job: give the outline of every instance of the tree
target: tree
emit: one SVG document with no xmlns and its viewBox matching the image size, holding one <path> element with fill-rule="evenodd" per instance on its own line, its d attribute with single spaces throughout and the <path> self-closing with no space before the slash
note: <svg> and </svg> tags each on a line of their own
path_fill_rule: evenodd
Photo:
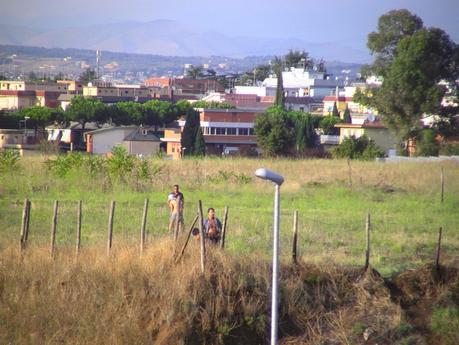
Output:
<svg viewBox="0 0 459 345">
<path fill-rule="evenodd" d="M 394 57 L 396 48 L 401 39 L 412 35 L 423 27 L 423 22 L 419 17 L 411 13 L 407 9 L 393 10 L 381 16 L 378 21 L 377 31 L 371 32 L 368 36 L 367 46 L 376 57 L 371 69 L 377 75 L 384 76 L 386 67 L 390 64 Z"/>
<path fill-rule="evenodd" d="M 182 133 L 181 144 L 183 155 L 188 156 L 202 155 L 205 154 L 205 144 L 200 125 L 199 113 L 190 107 L 186 115 L 186 120 L 184 128 Z"/>
<path fill-rule="evenodd" d="M 378 26 L 380 32 L 369 34 L 368 47 L 377 55 L 372 67 L 373 71 L 377 71 L 384 79 L 381 87 L 356 94 L 356 100 L 377 109 L 383 116 L 383 120 L 390 129 L 402 140 L 416 137 L 420 129 L 419 121 L 423 114 L 439 112 L 441 108 L 441 101 L 445 93 L 445 88 L 439 85 L 440 81 L 444 80 L 452 82 L 459 76 L 459 48 L 444 31 L 436 28 L 423 28 L 421 19 L 405 10 L 392 11 L 381 17 Z"/>
<path fill-rule="evenodd" d="M 355 159 L 370 160 L 375 158 L 384 156 L 384 152 L 378 147 L 374 143 L 374 142 L 364 135 L 358 138 L 353 137 L 347 137 L 342 141 L 343 142 L 331 151 L 333 158 L 344 158 Z"/>
<path fill-rule="evenodd" d="M 283 154 L 287 153 L 293 141 L 294 135 L 293 124 L 283 108 L 275 105 L 267 109 L 266 112 L 256 117 L 254 129 L 257 139 L 257 143 L 263 152 L 264 155 L 270 156 Z"/>
<path fill-rule="evenodd" d="M 283 68 L 283 63 L 281 58 L 277 57 L 276 56 L 273 62 L 273 70 L 276 75 L 277 79 L 277 84 L 275 100 L 274 105 L 282 108 L 283 110 L 285 107 L 285 98 L 283 86 L 283 80 L 282 76 Z"/>
<path fill-rule="evenodd" d="M 102 123 L 106 121 L 104 109 L 105 107 L 103 103 L 98 100 L 92 99 L 88 99 L 81 96 L 75 96 L 71 101 L 67 108 L 65 113 L 68 120 L 78 122 L 82 125 L 82 129 L 84 129 L 87 122 L 97 121 L 98 123 Z"/>
<path fill-rule="evenodd" d="M 288 68 L 294 67 L 298 67 L 300 66 L 306 68 L 304 69 L 308 69 L 313 68 L 314 64 L 313 60 L 309 57 L 309 53 L 305 51 L 301 51 L 293 50 L 292 49 L 284 56 L 285 66 Z"/>
<path fill-rule="evenodd" d="M 19 113 L 23 119 L 27 117 L 27 127 L 35 129 L 35 137 L 39 131 L 44 135 L 45 130 L 45 126 L 53 122 L 53 112 L 50 108 L 46 107 L 38 106 L 32 106 L 32 107 L 20 109 Z"/>
<path fill-rule="evenodd" d="M 346 123 L 352 123 L 352 121 L 349 108 L 347 103 L 346 106 L 346 107 L 344 111 L 343 118 L 343 122 Z"/>
<path fill-rule="evenodd" d="M 92 69 L 88 68 L 81 74 L 80 73 L 79 79 L 82 83 L 87 84 L 90 82 L 94 82 L 97 78 L 96 72 Z"/>
<path fill-rule="evenodd" d="M 340 121 L 339 117 L 331 116 L 326 116 L 320 119 L 320 128 L 322 128 L 323 134 L 328 135 L 335 135 L 339 132 L 337 128 L 335 128 L 335 125 L 340 122 Z"/>
<path fill-rule="evenodd" d="M 186 74 L 187 77 L 192 79 L 196 79 L 200 78 L 204 76 L 204 71 L 202 67 L 200 66 L 194 66 L 192 65 L 187 69 Z"/>
<path fill-rule="evenodd" d="M 336 102 L 335 101 L 333 105 L 332 116 L 339 118 L 340 116 L 340 112 L 338 110 Z"/>
<path fill-rule="evenodd" d="M 295 148 L 298 153 L 301 152 L 306 148 L 311 148 L 316 145 L 317 135 L 315 130 L 318 126 L 318 118 L 313 116 L 308 113 L 294 111 L 290 111 L 286 113 L 292 119 L 294 123 L 295 139 Z"/>
</svg>

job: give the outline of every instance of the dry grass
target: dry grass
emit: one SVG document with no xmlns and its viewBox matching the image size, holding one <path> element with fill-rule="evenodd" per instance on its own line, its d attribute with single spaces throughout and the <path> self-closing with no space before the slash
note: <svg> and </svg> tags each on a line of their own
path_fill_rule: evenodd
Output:
<svg viewBox="0 0 459 345">
<path fill-rule="evenodd" d="M 192 243 L 180 264 L 174 264 L 171 255 L 172 242 L 164 240 L 149 248 L 140 258 L 137 247 L 121 246 L 107 258 L 103 247 L 86 247 L 76 262 L 71 249 L 61 248 L 54 260 L 50 259 L 48 250 L 44 248 L 29 249 L 23 256 L 13 247 L 4 248 L 0 253 L 0 344 L 267 344 L 269 336 L 270 268 L 269 263 L 254 256 L 233 256 L 213 248 L 208 253 L 206 275 L 200 275 L 197 243 Z M 418 331 L 398 332 L 399 326 L 410 321 L 400 301 L 410 300 L 413 291 L 421 285 L 403 287 L 403 274 L 390 285 L 374 271 L 365 274 L 359 269 L 323 264 L 319 266 L 304 262 L 297 266 L 282 264 L 281 271 L 280 333 L 281 344 L 393 344 Z M 428 280 L 428 274 L 422 271 L 428 281 L 426 290 L 434 304 L 434 294 L 450 292 L 459 284 L 457 273 L 446 275 L 443 281 Z"/>
</svg>

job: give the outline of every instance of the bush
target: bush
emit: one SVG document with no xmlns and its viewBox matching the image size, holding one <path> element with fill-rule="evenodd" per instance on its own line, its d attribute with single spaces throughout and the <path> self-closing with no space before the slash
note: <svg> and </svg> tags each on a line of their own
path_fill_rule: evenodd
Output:
<svg viewBox="0 0 459 345">
<path fill-rule="evenodd" d="M 116 146 L 111 151 L 112 155 L 107 160 L 108 165 L 109 173 L 113 175 L 121 178 L 126 174 L 132 172 L 135 162 L 135 157 L 129 155 L 127 151 L 124 147 L 120 146 Z"/>
<path fill-rule="evenodd" d="M 364 135 L 358 138 L 353 137 L 345 138 L 342 143 L 331 151 L 333 158 L 345 158 L 356 159 L 369 160 L 384 156 L 384 152 L 374 144 L 374 142 Z"/>
<path fill-rule="evenodd" d="M 334 127 L 336 124 L 340 122 L 340 118 L 339 117 L 331 116 L 324 116 L 320 121 L 320 128 L 322 128 L 323 132 L 323 134 L 328 135 L 335 135 L 339 134 L 339 129 Z"/>
<path fill-rule="evenodd" d="M 436 134 L 433 129 L 426 129 L 421 132 L 415 152 L 416 156 L 438 156 L 439 152 L 439 146 L 435 139 Z"/>
<path fill-rule="evenodd" d="M 10 149 L 5 149 L 7 150 L 0 151 L 0 173 L 13 172 L 18 170 L 19 168 L 20 156 L 19 151 Z"/>
<path fill-rule="evenodd" d="M 454 155 L 459 155 L 459 144 L 455 144 L 451 143 L 452 144 L 447 144 L 441 147 L 439 153 L 441 155 L 445 155 L 449 156 Z"/>
<path fill-rule="evenodd" d="M 459 308 L 455 307 L 450 307 L 448 308 L 442 308 L 435 310 L 432 315 L 431 322 L 431 330 L 435 333 L 440 336 L 445 340 L 445 344 L 459 344 Z"/>
</svg>

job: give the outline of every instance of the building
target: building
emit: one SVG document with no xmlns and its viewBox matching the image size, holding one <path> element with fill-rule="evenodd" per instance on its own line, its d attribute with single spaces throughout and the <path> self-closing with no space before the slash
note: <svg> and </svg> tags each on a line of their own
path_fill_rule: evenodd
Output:
<svg viewBox="0 0 459 345">
<path fill-rule="evenodd" d="M 4 80 L 0 82 L 0 110 L 4 109 L 9 110 L 16 110 L 37 105 L 55 108 L 59 106 L 58 97 L 62 94 L 69 92 L 67 84 L 52 82 L 13 81 Z"/>
<path fill-rule="evenodd" d="M 385 126 L 377 119 L 373 121 L 366 120 L 361 124 L 340 123 L 335 125 L 335 127 L 340 129 L 339 144 L 347 137 L 353 137 L 358 138 L 364 135 L 370 139 L 374 141 L 375 145 L 382 149 L 388 156 L 390 150 L 394 150 L 396 148 L 397 142 L 396 138 L 390 133 L 389 129 Z"/>
<path fill-rule="evenodd" d="M 207 79 L 174 78 L 162 77 L 152 77 L 144 81 L 145 86 L 160 89 L 164 93 L 169 93 L 171 97 L 182 99 L 200 99 L 206 95 L 213 92 L 224 92 L 224 88 L 217 80 Z"/>
<path fill-rule="evenodd" d="M 151 129 L 147 128 L 132 126 L 127 127 L 116 127 L 104 128 L 91 131 L 85 133 L 86 141 L 86 152 L 94 154 L 108 154 L 116 146 L 122 146 L 126 148 L 128 153 L 136 155 L 149 156 L 156 154 L 160 149 L 161 141 L 157 135 L 155 135 Z"/>
<path fill-rule="evenodd" d="M 256 116 L 260 114 L 260 111 L 236 109 L 200 109 L 200 123 L 206 146 L 206 154 L 223 155 L 239 152 L 243 153 L 254 152 L 257 150 L 256 137 L 254 131 L 254 124 Z M 166 130 L 164 137 L 160 140 L 167 144 L 166 153 L 174 158 L 179 158 L 186 148 L 182 148 L 180 144 L 182 130 L 185 124 L 185 120 L 178 120 L 179 128 Z"/>
</svg>

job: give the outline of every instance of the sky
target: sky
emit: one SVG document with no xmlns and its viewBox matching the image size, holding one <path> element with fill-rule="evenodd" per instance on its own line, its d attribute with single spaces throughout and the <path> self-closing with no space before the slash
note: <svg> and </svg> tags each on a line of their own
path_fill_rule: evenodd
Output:
<svg viewBox="0 0 459 345">
<path fill-rule="evenodd" d="M 392 9 L 405 8 L 421 17 L 425 25 L 438 27 L 446 31 L 455 42 L 459 43 L 459 0 L 328 0 L 324 1 L 294 0 L 271 1 L 267 0 L 234 0 L 228 1 L 202 0 L 14 0 L 0 0 L 0 11 L 3 24 L 14 24 L 23 26 L 47 28 L 59 28 L 131 21 L 144 22 L 162 19 L 174 20 L 197 29 L 210 30 L 232 36 L 273 37 L 279 38 L 286 37 L 298 38 L 308 42 L 340 42 L 364 48 L 368 32 L 375 30 L 379 16 Z"/>
</svg>

